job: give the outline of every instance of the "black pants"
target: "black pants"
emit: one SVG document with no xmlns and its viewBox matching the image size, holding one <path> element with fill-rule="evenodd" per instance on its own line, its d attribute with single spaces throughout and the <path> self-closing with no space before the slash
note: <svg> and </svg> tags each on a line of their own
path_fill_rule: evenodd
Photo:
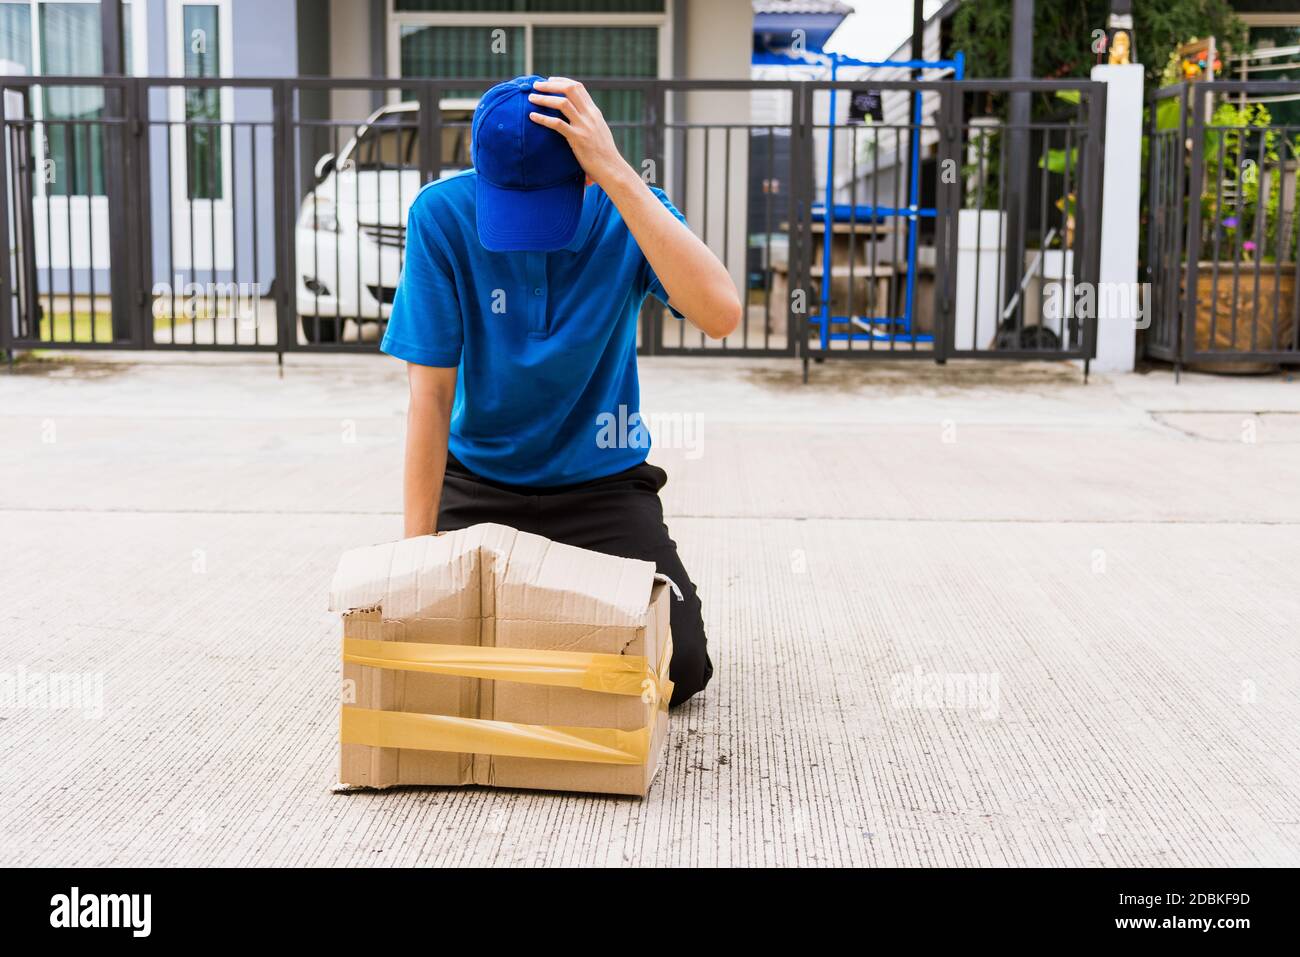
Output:
<svg viewBox="0 0 1300 957">
<path fill-rule="evenodd" d="M 659 492 L 668 479 L 663 469 L 647 464 L 578 485 L 543 489 L 505 485 L 476 475 L 449 454 L 438 519 L 439 531 L 458 529 L 485 522 L 499 523 L 560 542 L 616 556 L 651 561 L 678 586 L 684 598 L 670 600 L 673 653 L 669 674 L 675 685 L 671 705 L 678 705 L 703 689 L 713 674 L 701 614 L 701 603 L 665 526 Z"/>
</svg>

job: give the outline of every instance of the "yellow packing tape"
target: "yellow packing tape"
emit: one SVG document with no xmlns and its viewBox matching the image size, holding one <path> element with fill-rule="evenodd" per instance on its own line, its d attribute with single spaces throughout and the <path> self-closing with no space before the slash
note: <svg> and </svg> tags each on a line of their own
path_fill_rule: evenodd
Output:
<svg viewBox="0 0 1300 957">
<path fill-rule="evenodd" d="M 651 669 L 644 657 L 580 652 L 370 640 L 344 638 L 344 661 L 372 667 L 576 688 L 612 694 L 637 695 L 660 711 L 667 711 L 674 686 L 667 674 L 673 648 L 669 639 L 657 669 Z M 534 725 L 456 716 L 387 711 L 345 705 L 342 709 L 340 740 L 344 744 L 626 765 L 645 763 L 656 723 L 630 732 L 611 728 Z"/>
<path fill-rule="evenodd" d="M 379 668 L 577 688 L 604 693 L 641 696 L 647 703 L 665 702 L 671 697 L 672 685 L 664 673 L 671 656 L 671 644 L 665 649 L 664 660 L 657 672 L 650 668 L 645 657 L 581 652 L 468 645 L 455 645 L 345 638 L 343 644 L 343 661 Z"/>
<path fill-rule="evenodd" d="M 602 728 L 531 725 L 461 717 L 375 710 L 345 705 L 342 710 L 341 743 L 380 747 L 454 752 L 625 765 L 644 764 L 647 758 L 654 725 L 632 731 Z"/>
</svg>

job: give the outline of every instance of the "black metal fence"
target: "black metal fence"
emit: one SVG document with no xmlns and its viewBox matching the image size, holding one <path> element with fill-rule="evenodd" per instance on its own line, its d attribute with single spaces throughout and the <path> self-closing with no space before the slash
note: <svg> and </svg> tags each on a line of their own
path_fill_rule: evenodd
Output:
<svg viewBox="0 0 1300 957">
<path fill-rule="evenodd" d="M 881 96 L 883 122 L 849 126 L 807 121 L 808 155 L 825 164 L 827 153 L 854 158 L 847 168 L 829 162 L 815 190 L 810 182 L 801 227 L 812 249 L 804 252 L 807 285 L 814 297 L 803 354 L 814 357 L 997 358 L 1070 358 L 1088 361 L 1095 353 L 1095 315 L 1075 309 L 1075 290 L 1096 282 L 1100 235 L 1099 207 L 1105 112 L 1105 86 L 1085 81 L 990 81 L 954 82 L 895 81 L 869 84 Z M 804 87 L 805 117 L 830 115 L 818 96 L 854 94 L 862 83 L 815 83 Z M 1017 124 L 1010 121 L 1012 96 L 1030 97 L 1037 119 Z M 825 180 L 832 179 L 835 216 L 825 217 Z"/>
<path fill-rule="evenodd" d="M 920 81 L 822 82 L 595 80 L 589 82 L 628 161 L 665 190 L 732 273 L 746 305 L 744 322 L 728 339 L 713 342 L 651 301 L 643 311 L 638 348 L 648 354 L 832 357 L 1091 358 L 1095 349 L 1095 320 L 1072 312 L 1072 288 L 1096 276 L 1104 86 L 1084 81 Z M 9 228 L 9 255 L 0 258 L 0 349 L 364 350 L 376 349 L 402 269 L 406 209 L 423 184 L 469 164 L 470 119 L 477 95 L 493 81 L 329 78 L 0 77 L 4 111 L 0 155 L 0 221 Z M 843 104 L 868 84 L 882 107 L 873 122 L 845 123 Z M 1013 127 L 1005 118 L 1011 95 L 1035 97 L 1051 118 Z"/>
<path fill-rule="evenodd" d="M 1146 271 L 1151 287 L 1150 326 L 1145 335 L 1145 355 L 1183 365 L 1300 362 L 1300 286 L 1296 280 L 1297 219 L 1296 214 L 1297 169 L 1300 165 L 1300 127 L 1273 122 L 1267 104 L 1300 97 L 1300 82 L 1235 82 L 1183 83 L 1160 90 L 1152 100 L 1147 142 L 1149 167 L 1146 202 Z"/>
</svg>

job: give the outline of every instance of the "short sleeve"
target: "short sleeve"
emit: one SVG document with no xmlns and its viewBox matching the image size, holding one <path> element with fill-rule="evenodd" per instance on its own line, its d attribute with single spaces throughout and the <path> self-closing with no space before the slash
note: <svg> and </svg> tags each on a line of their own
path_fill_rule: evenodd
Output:
<svg viewBox="0 0 1300 957">
<path fill-rule="evenodd" d="M 673 306 L 664 287 L 647 260 L 643 264 L 647 282 L 646 291 L 665 304 L 673 315 L 679 319 L 685 319 L 684 315 L 676 310 Z M 663 190 L 657 187 L 651 187 L 651 191 L 662 204 L 682 223 L 686 226 L 686 220 L 682 213 L 674 206 Z"/>
<path fill-rule="evenodd" d="M 405 257 L 386 331 L 380 346 L 382 351 L 397 358 L 421 365 L 440 367 L 453 367 L 459 365 L 463 341 L 463 320 L 452 269 L 441 234 L 421 196 L 417 196 L 408 213 Z"/>
</svg>

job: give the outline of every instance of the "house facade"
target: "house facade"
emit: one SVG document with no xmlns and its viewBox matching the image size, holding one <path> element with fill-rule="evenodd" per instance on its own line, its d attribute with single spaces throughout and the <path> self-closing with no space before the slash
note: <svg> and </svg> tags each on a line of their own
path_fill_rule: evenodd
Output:
<svg viewBox="0 0 1300 957">
<path fill-rule="evenodd" d="M 1300 80 L 1300 5 L 1291 0 L 1237 0 L 1232 5 L 1247 27 L 1248 49 L 1242 56 L 1229 56 L 1225 77 L 1231 79 L 1276 81 L 1285 80 Z M 1293 126 L 1300 125 L 1300 95 L 1270 97 L 1268 107 L 1274 123 Z"/>
<path fill-rule="evenodd" d="M 376 108 L 405 98 L 399 81 L 389 89 L 347 86 L 347 78 L 501 77 L 531 72 L 596 77 L 743 79 L 749 76 L 753 7 L 748 0 L 245 0 L 122 0 L 126 73 L 136 76 L 266 78 L 300 76 L 337 78 L 328 89 L 299 91 L 292 107 L 305 135 L 292 145 L 302 198 L 310 189 L 319 155 L 341 147 Z M 149 167 L 154 215 L 154 267 L 159 276 L 202 269 L 222 276 L 251 272 L 271 277 L 275 267 L 273 243 L 257 244 L 257 232 L 274 219 L 274 197 L 253 192 L 272 151 L 270 91 L 238 88 L 196 89 L 179 85 L 154 91 L 150 101 Z M 7 116 L 20 109 L 36 123 L 32 147 L 37 171 L 31 205 L 40 286 L 81 294 L 109 276 L 110 225 L 105 193 L 103 127 L 94 123 L 106 115 L 103 89 L 36 87 L 21 106 L 6 96 Z M 98 0 L 13 0 L 0 3 L 0 76 L 96 75 L 103 71 Z M 736 114 L 726 97 L 689 94 L 669 98 L 676 116 L 710 123 Z M 639 102 L 613 97 L 605 110 L 615 122 L 640 109 Z M 165 214 L 170 243 L 157 227 Z"/>
</svg>

